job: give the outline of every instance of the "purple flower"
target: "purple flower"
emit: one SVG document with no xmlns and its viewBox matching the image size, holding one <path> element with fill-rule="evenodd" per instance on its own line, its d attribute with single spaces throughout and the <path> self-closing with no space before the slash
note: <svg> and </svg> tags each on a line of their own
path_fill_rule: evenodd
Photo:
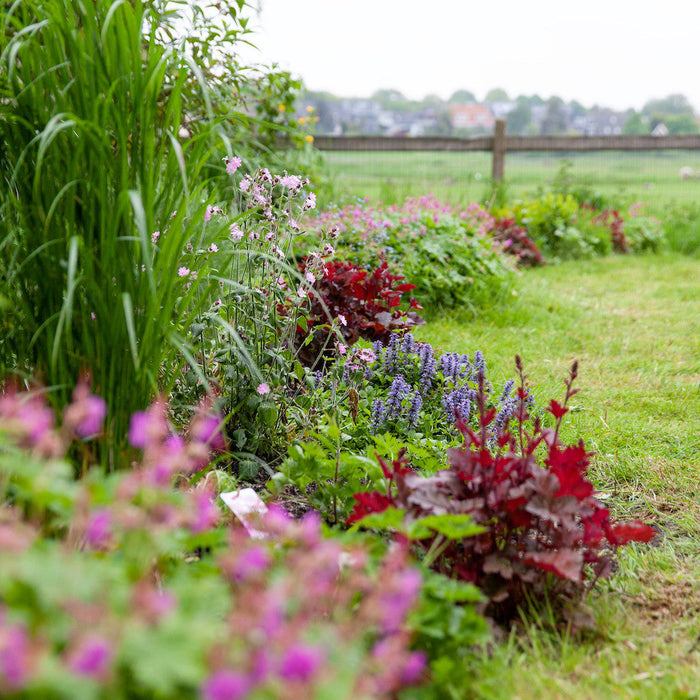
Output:
<svg viewBox="0 0 700 700">
<path fill-rule="evenodd" d="M 270 565 L 270 556 L 267 550 L 260 546 L 251 546 L 240 555 L 236 560 L 233 569 L 233 574 L 236 579 L 240 581 L 263 571 Z"/>
<path fill-rule="evenodd" d="M 148 411 L 136 412 L 131 417 L 128 438 L 131 445 L 137 448 L 146 448 L 160 442 L 166 438 L 169 432 L 167 423 L 164 413 L 164 405 L 159 402 L 154 402 Z"/>
<path fill-rule="evenodd" d="M 324 660 L 324 656 L 321 650 L 317 647 L 306 645 L 298 644 L 289 649 L 283 658 L 280 667 L 280 674 L 284 679 L 306 681 L 310 680 L 322 665 Z"/>
<path fill-rule="evenodd" d="M 30 666 L 29 662 L 30 654 L 29 638 L 25 627 L 19 623 L 4 629 L 0 626 L 0 669 L 0 677 L 4 677 L 11 688 L 19 688 L 27 681 L 30 673 Z M 2 625 L 2 621 L 0 617 L 0 625 Z"/>
<path fill-rule="evenodd" d="M 409 414 L 408 421 L 412 426 L 417 427 L 418 425 L 418 421 L 419 413 L 423 405 L 423 401 L 420 393 L 416 391 L 413 398 Z"/>
<path fill-rule="evenodd" d="M 221 431 L 222 419 L 217 415 L 205 412 L 201 408 L 191 425 L 191 434 L 193 439 L 201 443 L 208 445 L 211 449 L 222 450 L 225 448 L 225 441 Z"/>
<path fill-rule="evenodd" d="M 110 511 L 106 509 L 100 509 L 95 511 L 91 514 L 86 527 L 85 534 L 87 545 L 94 549 L 104 549 L 108 544 L 112 534 L 112 524 Z"/>
<path fill-rule="evenodd" d="M 400 629 L 411 606 L 422 585 L 422 576 L 416 569 L 406 569 L 395 576 L 387 590 L 381 597 L 383 614 L 382 619 L 382 628 L 385 633 L 394 632 Z"/>
<path fill-rule="evenodd" d="M 203 489 L 194 492 L 192 496 L 192 500 L 194 507 L 194 515 L 189 525 L 190 531 L 194 534 L 199 534 L 213 528 L 218 522 L 220 518 L 220 513 L 217 507 L 213 501 L 213 495 L 207 490 Z"/>
<path fill-rule="evenodd" d="M 384 424 L 386 420 L 386 411 L 385 404 L 379 399 L 375 399 L 372 407 L 371 416 L 371 433 L 377 433 Z"/>
<path fill-rule="evenodd" d="M 401 670 L 401 679 L 404 685 L 412 685 L 417 681 L 427 664 L 427 655 L 422 651 L 417 651 L 410 653 Z"/>
<path fill-rule="evenodd" d="M 248 678 L 243 674 L 239 672 L 230 670 L 222 670 L 214 673 L 206 680 L 201 689 L 201 694 L 204 700 L 237 700 L 244 697 L 248 693 L 251 684 Z"/>
<path fill-rule="evenodd" d="M 68 664 L 71 671 L 77 674 L 86 676 L 99 677 L 105 675 L 109 668 L 109 664 L 112 657 L 112 651 L 110 643 L 103 637 L 94 636 L 83 640 L 72 653 Z"/>
<path fill-rule="evenodd" d="M 81 438 L 85 438 L 89 436 L 98 434 L 101 430 L 104 419 L 107 413 L 107 405 L 102 397 L 95 395 L 90 395 L 84 399 L 84 404 L 85 418 L 76 426 L 76 434 Z"/>
</svg>

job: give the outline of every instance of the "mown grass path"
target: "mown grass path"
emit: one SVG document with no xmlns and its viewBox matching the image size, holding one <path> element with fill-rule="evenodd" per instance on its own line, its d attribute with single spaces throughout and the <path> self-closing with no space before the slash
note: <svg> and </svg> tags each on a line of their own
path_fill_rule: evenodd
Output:
<svg viewBox="0 0 700 700">
<path fill-rule="evenodd" d="M 659 526 L 660 535 L 652 545 L 630 547 L 620 556 L 620 569 L 614 578 L 599 585 L 589 601 L 597 623 L 597 633 L 582 640 L 564 639 L 533 628 L 515 634 L 477 667 L 476 698 L 700 698 L 700 261 L 676 256 L 623 256 L 561 264 L 523 272 L 516 299 L 480 318 L 450 313 L 421 328 L 417 336 L 446 351 L 484 351 L 493 381 L 514 375 L 513 356 L 520 353 L 540 403 L 563 395 L 563 380 L 573 360 L 579 360 L 579 393 L 574 398 L 564 438 L 573 441 L 580 437 L 595 454 L 590 474 L 615 516 L 640 517 Z"/>
</svg>

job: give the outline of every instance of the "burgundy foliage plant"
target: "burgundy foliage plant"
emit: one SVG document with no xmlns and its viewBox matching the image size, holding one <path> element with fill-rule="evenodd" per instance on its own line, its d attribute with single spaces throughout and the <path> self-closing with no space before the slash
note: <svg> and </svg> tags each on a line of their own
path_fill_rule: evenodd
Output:
<svg viewBox="0 0 700 700">
<path fill-rule="evenodd" d="M 386 261 L 371 271 L 349 262 L 335 261 L 324 264 L 309 294 L 305 328 L 297 327 L 297 346 L 302 348 L 300 358 L 307 364 L 312 364 L 321 355 L 335 354 L 335 343 L 329 341 L 330 328 L 333 321 L 337 321 L 340 332 L 346 344 L 354 344 L 360 337 L 369 340 L 386 342 L 392 332 L 405 332 L 425 322 L 415 311 L 422 308 L 412 296 L 409 300 L 408 309 L 401 308 L 405 293 L 414 289 L 416 285 L 403 281 L 405 277 L 390 273 Z M 311 343 L 306 340 L 308 334 L 312 334 Z M 302 273 L 306 269 L 302 262 Z"/>
<path fill-rule="evenodd" d="M 417 542 L 434 569 L 446 575 L 476 584 L 489 599 L 485 613 L 501 624 L 513 620 L 524 605 L 548 599 L 551 607 L 561 613 L 574 609 L 598 578 L 611 575 L 614 550 L 632 541 L 649 542 L 655 535 L 655 529 L 638 521 L 614 523 L 587 476 L 590 456 L 582 442 L 565 446 L 558 437 L 562 419 L 568 411 L 567 402 L 578 391 L 571 388 L 577 374 L 576 362 L 566 382 L 566 394 L 563 405 L 552 399 L 547 410 L 554 417 L 554 427 L 545 427 L 539 417 L 531 418 L 527 409 L 529 392 L 519 356 L 515 358 L 520 378 L 516 412 L 501 429 L 495 427 L 495 410 L 487 410 L 483 378 L 479 384 L 479 421 L 476 429 L 459 419 L 458 426 L 465 439 L 461 447 L 448 450 L 449 467 L 427 477 L 412 471 L 403 457 L 390 465 L 382 463 L 388 486 L 386 492 L 358 493 L 349 524 L 391 507 L 401 509 L 408 523 L 430 515 L 467 514 L 483 528 L 483 533 L 460 539 L 445 539 L 439 533 Z"/>
</svg>

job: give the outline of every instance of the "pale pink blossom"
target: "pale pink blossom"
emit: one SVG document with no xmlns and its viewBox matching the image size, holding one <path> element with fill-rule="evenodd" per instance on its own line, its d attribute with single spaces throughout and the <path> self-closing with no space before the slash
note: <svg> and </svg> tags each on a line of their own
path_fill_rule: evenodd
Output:
<svg viewBox="0 0 700 700">
<path fill-rule="evenodd" d="M 181 277 L 186 277 L 190 274 L 190 270 L 187 267 L 183 266 L 178 269 L 178 276 Z"/>
<path fill-rule="evenodd" d="M 226 173 L 233 175 L 242 164 L 241 158 L 237 157 L 230 158 L 225 158 L 226 168 Z"/>
<path fill-rule="evenodd" d="M 261 395 L 265 395 L 269 393 L 270 392 L 270 388 L 268 384 L 266 383 L 260 383 L 257 388 L 257 392 Z"/>
</svg>

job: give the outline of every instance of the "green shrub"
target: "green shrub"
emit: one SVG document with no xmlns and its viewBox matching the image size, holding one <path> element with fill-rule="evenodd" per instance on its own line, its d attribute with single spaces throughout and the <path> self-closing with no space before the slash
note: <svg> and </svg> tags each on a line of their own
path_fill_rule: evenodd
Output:
<svg viewBox="0 0 700 700">
<path fill-rule="evenodd" d="M 584 218 L 579 224 L 580 212 L 578 202 L 571 194 L 549 192 L 536 199 L 517 202 L 503 211 L 494 212 L 498 216 L 511 216 L 515 218 L 516 223 L 524 227 L 547 260 L 555 258 L 562 259 L 585 257 L 608 254 L 612 249 L 609 231 L 605 227 L 592 224 Z"/>
<path fill-rule="evenodd" d="M 337 229 L 339 236 L 336 248 L 339 257 L 370 268 L 376 267 L 385 259 L 391 269 L 416 286 L 414 294 L 419 303 L 435 309 L 465 307 L 478 314 L 480 308 L 501 303 L 513 286 L 512 266 L 493 244 L 488 235 L 492 221 L 489 213 L 474 203 L 465 211 L 455 211 L 430 197 L 417 199 L 408 199 L 400 206 L 384 207 L 380 205 L 374 207 L 359 203 L 340 209 L 330 209 L 322 213 L 312 228 L 309 240 L 313 241 L 313 234 Z"/>
</svg>

